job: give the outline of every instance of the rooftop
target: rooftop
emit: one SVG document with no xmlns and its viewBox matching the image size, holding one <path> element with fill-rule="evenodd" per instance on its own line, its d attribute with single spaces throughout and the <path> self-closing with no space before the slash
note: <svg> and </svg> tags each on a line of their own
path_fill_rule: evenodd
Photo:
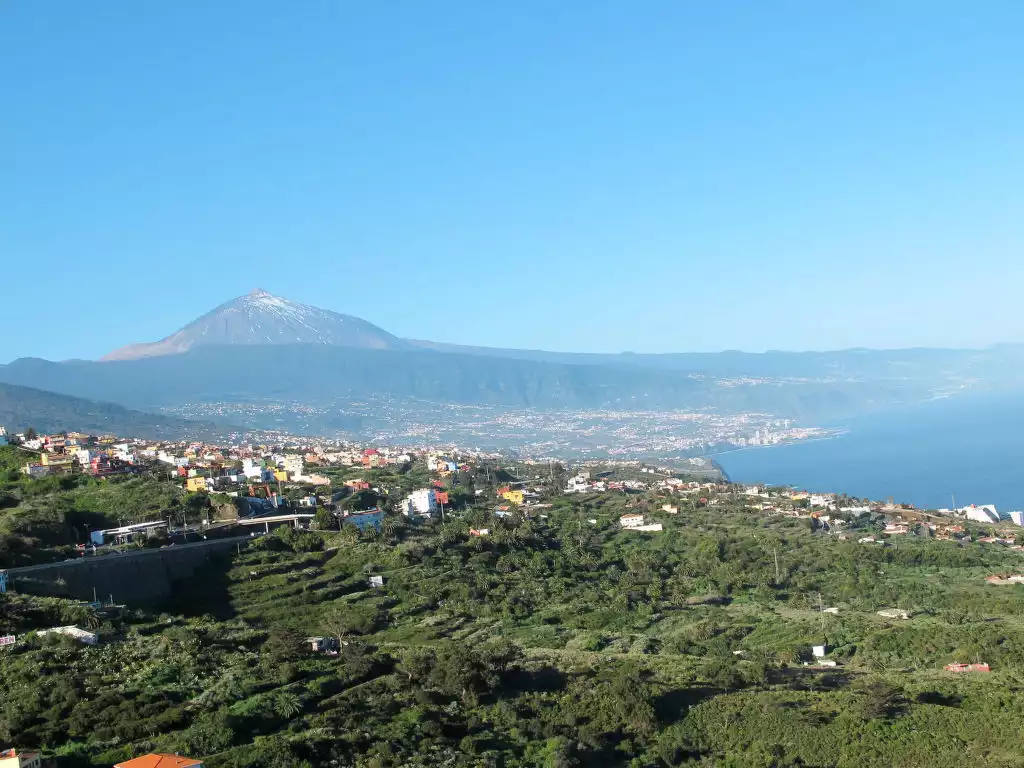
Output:
<svg viewBox="0 0 1024 768">
<path fill-rule="evenodd" d="M 146 755 L 118 764 L 113 768 L 190 768 L 202 766 L 201 761 L 174 754 L 157 753 Z"/>
<path fill-rule="evenodd" d="M 15 748 L 11 748 L 4 750 L 0 750 L 0 759 L 6 759 L 18 757 L 30 759 L 33 758 L 39 754 L 38 752 L 33 752 L 19 751 Z"/>
</svg>

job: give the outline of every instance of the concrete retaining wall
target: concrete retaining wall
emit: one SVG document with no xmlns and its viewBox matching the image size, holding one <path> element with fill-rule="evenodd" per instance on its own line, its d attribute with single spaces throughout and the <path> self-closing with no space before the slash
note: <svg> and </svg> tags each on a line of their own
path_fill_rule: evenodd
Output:
<svg viewBox="0 0 1024 768">
<path fill-rule="evenodd" d="M 8 590 L 38 595 L 73 598 L 92 601 L 95 595 L 101 600 L 106 600 L 112 595 L 115 602 L 133 606 L 151 606 L 166 600 L 172 593 L 174 583 L 193 575 L 197 569 L 219 554 L 246 546 L 249 537 L 198 542 L 159 549 L 134 551 L 126 554 L 86 557 L 67 562 L 9 569 Z"/>
</svg>

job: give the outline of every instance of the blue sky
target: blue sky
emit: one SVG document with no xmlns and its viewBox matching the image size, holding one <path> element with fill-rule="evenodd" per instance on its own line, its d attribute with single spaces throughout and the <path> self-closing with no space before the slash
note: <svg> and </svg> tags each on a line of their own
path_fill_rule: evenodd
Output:
<svg viewBox="0 0 1024 768">
<path fill-rule="evenodd" d="M 215 305 L 254 288 L 365 318 L 399 335 L 470 344 L 589 351 L 660 351 L 976 345 L 1024 340 L 1024 314 L 1016 308 L 1024 271 L 1024 111 L 1023 2 L 817 2 L 541 1 L 245 2 L 44 3 L 21 0 L 0 9 L 0 285 L 9 317 L 0 356 L 96 357 L 124 343 L 159 339 Z"/>
</svg>

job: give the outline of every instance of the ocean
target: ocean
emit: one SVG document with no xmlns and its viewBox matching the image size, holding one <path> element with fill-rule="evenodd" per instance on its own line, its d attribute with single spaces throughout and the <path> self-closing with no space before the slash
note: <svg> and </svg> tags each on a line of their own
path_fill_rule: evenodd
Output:
<svg viewBox="0 0 1024 768">
<path fill-rule="evenodd" d="M 910 503 L 922 508 L 943 508 L 970 504 L 995 504 L 1002 513 L 1024 508 L 1024 394 L 966 395 L 928 402 L 911 408 L 872 415 L 829 426 L 845 428 L 848 432 L 834 438 L 787 445 L 744 449 L 713 456 L 734 482 L 797 486 L 815 492 L 833 491 L 876 500 L 894 499 L 897 503 Z"/>
</svg>

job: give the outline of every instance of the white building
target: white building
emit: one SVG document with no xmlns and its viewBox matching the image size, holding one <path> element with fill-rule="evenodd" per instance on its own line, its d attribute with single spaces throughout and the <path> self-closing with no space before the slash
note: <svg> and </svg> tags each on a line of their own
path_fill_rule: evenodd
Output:
<svg viewBox="0 0 1024 768">
<path fill-rule="evenodd" d="M 407 516 L 430 516 L 438 510 L 438 505 L 436 492 L 432 487 L 415 491 L 405 498 L 402 502 L 400 506 L 401 513 Z"/>
<path fill-rule="evenodd" d="M 302 476 L 304 472 L 305 460 L 303 456 L 295 455 L 290 455 L 284 457 L 281 463 L 282 468 L 291 475 L 298 476 Z"/>
<path fill-rule="evenodd" d="M 115 446 L 113 450 L 113 456 L 121 461 L 131 464 L 136 464 L 136 454 L 127 448 L 123 449 L 119 446 Z"/>
<path fill-rule="evenodd" d="M 179 467 L 184 467 L 189 465 L 189 458 L 183 456 L 181 457 L 175 456 L 164 450 L 160 450 L 156 457 L 158 461 Z"/>
<path fill-rule="evenodd" d="M 995 505 L 972 505 L 955 510 L 956 514 L 964 516 L 969 520 L 982 523 L 998 523 L 1001 519 Z"/>
<path fill-rule="evenodd" d="M 262 462 L 251 458 L 245 458 L 243 461 L 243 473 L 246 478 L 255 479 L 262 479 L 263 469 Z"/>
<path fill-rule="evenodd" d="M 12 748 L 0 751 L 0 768 L 40 768 L 42 764 L 41 752 L 27 752 L 19 751 L 15 748 Z"/>
<path fill-rule="evenodd" d="M 1020 511 L 1012 511 L 1010 514 L 1010 518 L 1014 524 L 1020 527 L 1024 527 L 1024 512 Z"/>
<path fill-rule="evenodd" d="M 580 473 L 568 480 L 566 490 L 567 493 L 585 493 L 591 489 L 589 473 Z"/>
<path fill-rule="evenodd" d="M 644 514 L 632 513 L 620 516 L 620 526 L 623 528 L 638 528 L 644 526 Z"/>
<path fill-rule="evenodd" d="M 6 430 L 4 427 L 0 426 L 0 446 L 8 445 L 8 438 Z"/>
<path fill-rule="evenodd" d="M 99 455 L 99 452 L 83 448 L 74 451 L 74 455 L 77 459 L 80 465 L 86 467 L 90 464 L 91 460 Z"/>
</svg>

